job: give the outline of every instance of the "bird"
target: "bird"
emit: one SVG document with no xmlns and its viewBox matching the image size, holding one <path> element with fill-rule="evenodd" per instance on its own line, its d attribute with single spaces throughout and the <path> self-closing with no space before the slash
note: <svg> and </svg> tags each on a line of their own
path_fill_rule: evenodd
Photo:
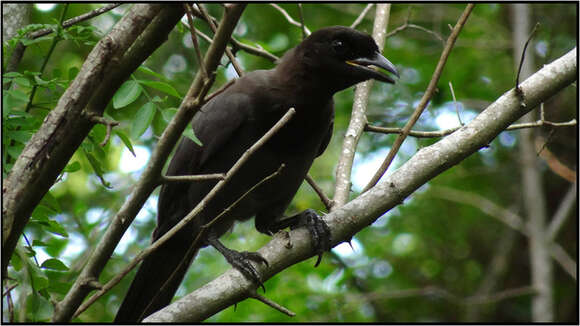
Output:
<svg viewBox="0 0 580 326">
<path fill-rule="evenodd" d="M 201 145 L 186 137 L 182 138 L 174 155 L 167 168 L 166 175 L 186 175 L 224 173 L 291 108 L 295 109 L 295 115 L 247 160 L 216 195 L 194 219 L 164 244 L 143 260 L 115 318 L 115 322 L 137 322 L 169 304 L 199 249 L 208 246 L 216 248 L 229 263 L 247 277 L 262 286 L 259 275 L 250 262 L 268 264 L 259 253 L 237 251 L 227 248 L 218 239 L 236 223 L 254 217 L 255 227 L 258 232 L 271 235 L 284 228 L 306 227 L 310 231 L 319 263 L 323 252 L 330 250 L 330 232 L 327 225 L 314 210 L 309 209 L 289 217 L 284 214 L 315 159 L 325 151 L 333 133 L 334 111 L 333 94 L 368 79 L 394 84 L 395 80 L 381 68 L 399 78 L 397 68 L 381 54 L 376 43 L 370 35 L 345 26 L 330 26 L 315 31 L 294 48 L 286 52 L 273 69 L 248 72 L 206 103 L 193 118 L 191 125 Z M 158 239 L 188 214 L 216 184 L 216 180 L 193 182 L 166 183 L 161 188 L 158 201 L 157 225 L 152 235 L 152 241 Z M 204 225 L 228 208 L 227 212 L 205 232 L 200 242 L 192 247 L 194 240 Z M 279 172 L 248 193 L 246 192 L 275 171 Z M 230 206 L 243 196 L 234 206 Z"/>
</svg>

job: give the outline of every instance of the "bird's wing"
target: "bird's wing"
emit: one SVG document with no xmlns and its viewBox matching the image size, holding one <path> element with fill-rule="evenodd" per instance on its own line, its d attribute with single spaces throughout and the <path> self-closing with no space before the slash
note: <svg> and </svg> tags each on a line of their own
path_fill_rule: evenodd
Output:
<svg viewBox="0 0 580 326">
<path fill-rule="evenodd" d="M 220 150 L 229 141 L 236 131 L 248 117 L 251 107 L 251 103 L 248 95 L 226 92 L 214 98 L 200 109 L 194 118 L 192 124 L 196 137 L 202 141 L 202 147 L 195 143 L 187 137 L 183 137 L 175 154 L 168 167 L 166 175 L 191 175 L 198 174 L 206 162 Z M 165 184 L 161 189 L 158 204 L 158 225 L 175 222 L 184 216 L 173 216 L 191 205 L 185 195 L 190 184 L 189 182 Z"/>
</svg>

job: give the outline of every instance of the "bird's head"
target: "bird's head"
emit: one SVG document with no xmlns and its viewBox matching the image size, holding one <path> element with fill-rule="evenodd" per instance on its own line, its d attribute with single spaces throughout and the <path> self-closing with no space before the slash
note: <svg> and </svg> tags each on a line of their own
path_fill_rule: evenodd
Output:
<svg viewBox="0 0 580 326">
<path fill-rule="evenodd" d="M 366 80 L 373 79 L 388 83 L 395 83 L 393 77 L 376 68 L 381 68 L 399 77 L 398 72 L 394 65 L 381 54 L 376 43 L 370 35 L 347 27 L 339 26 L 334 26 L 317 30 L 304 40 L 296 49 L 296 54 L 300 55 L 304 64 L 308 70 L 334 85 L 340 90 Z"/>
</svg>

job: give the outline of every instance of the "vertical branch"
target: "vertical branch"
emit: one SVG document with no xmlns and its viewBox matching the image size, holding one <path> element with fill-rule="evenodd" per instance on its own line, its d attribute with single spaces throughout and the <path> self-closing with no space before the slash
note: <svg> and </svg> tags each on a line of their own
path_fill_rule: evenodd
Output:
<svg viewBox="0 0 580 326">
<path fill-rule="evenodd" d="M 339 207 L 343 205 L 348 201 L 351 187 L 351 172 L 357 145 L 367 122 L 366 115 L 369 94 L 373 84 L 372 79 L 356 86 L 351 119 L 343 142 L 341 154 L 337 167 L 334 201 L 334 207 Z M 383 51 L 391 4 L 377 4 L 373 32 L 373 37 L 377 43 L 379 51 Z"/>
<path fill-rule="evenodd" d="M 397 137 L 391 149 L 381 166 L 363 190 L 365 192 L 375 185 L 387 170 L 408 134 L 426 107 L 434 92 L 448 57 L 454 45 L 474 6 L 474 4 L 468 4 L 466 8 L 463 12 L 448 38 L 444 49 L 433 74 L 433 76 L 420 102 L 407 123 L 404 127 L 401 134 Z"/>
<path fill-rule="evenodd" d="M 521 131 L 519 145 L 522 176 L 521 184 L 524 209 L 528 218 L 529 246 L 532 285 L 537 291 L 532 300 L 532 322 L 551 322 L 554 318 L 553 300 L 552 296 L 553 290 L 553 267 L 549 251 L 549 244 L 546 237 L 546 207 L 545 196 L 542 186 L 541 175 L 537 168 L 537 157 L 534 146 L 533 129 L 525 129 Z M 532 74 L 534 65 L 532 55 L 518 63 L 518 59 L 525 51 L 524 47 L 531 27 L 530 21 L 531 13 L 529 4 L 513 4 L 511 8 L 513 29 L 514 67 L 521 71 L 522 78 L 526 78 Z M 532 111 L 522 118 L 523 122 L 531 122 L 535 120 Z M 524 102 L 525 96 L 522 91 L 520 100 Z M 516 68 L 520 62 L 520 69 Z"/>
</svg>

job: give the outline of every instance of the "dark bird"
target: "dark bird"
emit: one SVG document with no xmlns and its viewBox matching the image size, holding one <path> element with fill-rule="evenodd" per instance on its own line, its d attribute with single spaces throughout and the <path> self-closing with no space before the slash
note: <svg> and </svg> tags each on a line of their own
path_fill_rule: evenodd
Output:
<svg viewBox="0 0 580 326">
<path fill-rule="evenodd" d="M 381 55 L 375 42 L 369 35 L 346 27 L 336 26 L 321 29 L 313 33 L 297 46 L 286 53 L 275 68 L 247 73 L 202 107 L 192 121 L 193 130 L 204 145 L 200 146 L 184 136 L 167 170 L 167 175 L 189 175 L 227 172 L 243 153 L 271 128 L 292 107 L 297 111 L 292 119 L 255 153 L 250 158 L 196 218 L 156 251 L 143 261 L 119 310 L 115 322 L 133 322 L 138 321 L 169 304 L 199 248 L 211 245 L 223 254 L 227 261 L 249 278 L 261 285 L 260 276 L 250 262 L 267 263 L 259 254 L 228 249 L 218 241 L 219 237 L 232 228 L 236 220 L 243 221 L 255 216 L 255 227 L 259 232 L 271 235 L 286 227 L 307 227 L 311 233 L 319 259 L 323 252 L 330 249 L 330 232 L 326 225 L 313 210 L 307 210 L 290 217 L 283 215 L 305 177 L 315 158 L 324 152 L 332 136 L 334 112 L 332 94 L 361 82 L 371 79 L 394 84 L 392 77 L 371 66 L 380 67 L 398 76 L 395 66 Z M 218 181 L 172 183 L 162 186 L 158 203 L 158 223 L 152 237 L 154 241 L 168 231 L 194 208 Z M 208 231 L 196 248 L 187 253 L 202 226 L 217 216 L 259 182 L 279 169 L 284 164 L 278 174 L 249 193 L 215 224 Z"/>
</svg>

